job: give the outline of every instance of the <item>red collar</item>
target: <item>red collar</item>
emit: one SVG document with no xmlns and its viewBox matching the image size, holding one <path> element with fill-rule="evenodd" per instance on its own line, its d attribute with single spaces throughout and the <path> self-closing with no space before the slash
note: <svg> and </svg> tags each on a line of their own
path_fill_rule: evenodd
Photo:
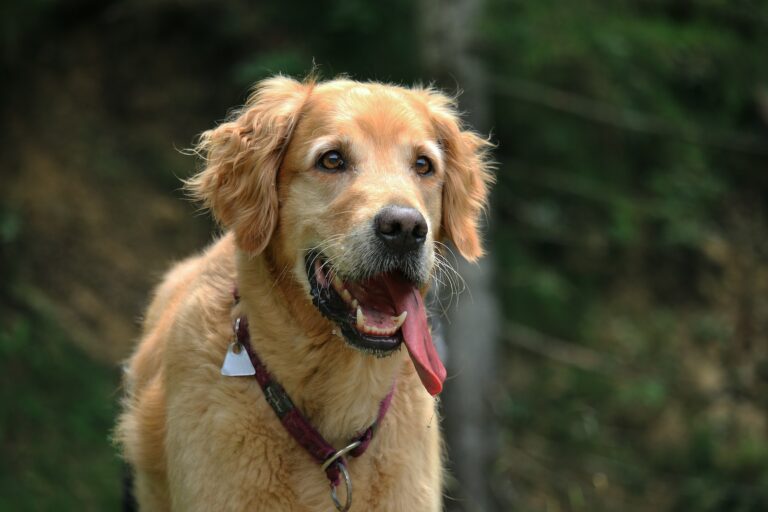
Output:
<svg viewBox="0 0 768 512">
<path fill-rule="evenodd" d="M 251 346 L 247 317 L 241 316 L 235 322 L 234 327 L 236 339 L 246 350 L 255 370 L 255 377 L 262 389 L 266 399 L 284 427 L 299 444 L 320 464 L 331 484 L 331 496 L 338 510 L 347 510 L 351 504 L 351 482 L 346 467 L 345 455 L 359 457 L 366 451 L 374 434 L 381 423 L 389 407 L 395 388 L 394 384 L 385 398 L 381 401 L 377 418 L 362 434 L 353 438 L 347 447 L 337 450 L 328 443 L 293 403 L 286 391 L 273 377 Z M 336 488 L 340 483 L 340 476 L 344 476 L 347 493 L 346 503 L 343 507 L 336 497 Z"/>
</svg>

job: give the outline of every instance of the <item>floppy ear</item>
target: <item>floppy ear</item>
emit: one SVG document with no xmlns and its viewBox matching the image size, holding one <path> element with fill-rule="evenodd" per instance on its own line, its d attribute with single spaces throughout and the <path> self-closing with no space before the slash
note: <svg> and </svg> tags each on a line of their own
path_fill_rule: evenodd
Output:
<svg viewBox="0 0 768 512">
<path fill-rule="evenodd" d="M 452 241 L 463 257 L 469 261 L 475 261 L 484 254 L 479 233 L 479 217 L 487 206 L 489 187 L 494 182 L 493 165 L 489 157 L 489 150 L 493 144 L 475 133 L 464 128 L 456 110 L 456 101 L 432 89 L 427 89 L 428 105 L 446 157 L 445 178 L 442 201 L 442 230 Z"/>
<path fill-rule="evenodd" d="M 311 87 L 286 77 L 275 77 L 259 82 L 245 105 L 228 121 L 202 134 L 196 150 L 205 160 L 205 168 L 184 184 L 191 195 L 210 209 L 219 223 L 234 232 L 239 248 L 254 255 L 262 252 L 268 244 L 277 223 L 278 212 L 277 173 L 300 111 Z"/>
</svg>

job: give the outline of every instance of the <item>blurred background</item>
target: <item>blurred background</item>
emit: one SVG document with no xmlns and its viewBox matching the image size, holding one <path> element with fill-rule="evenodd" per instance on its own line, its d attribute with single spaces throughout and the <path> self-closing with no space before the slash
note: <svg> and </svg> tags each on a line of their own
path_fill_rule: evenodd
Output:
<svg viewBox="0 0 768 512">
<path fill-rule="evenodd" d="M 395 0 L 387 2 L 286 0 L 278 3 L 200 0 L 32 0 L 1 3 L 0 14 L 0 511 L 118 510 L 122 467 L 109 438 L 119 401 L 119 362 L 129 354 L 150 289 L 172 262 L 206 245 L 216 228 L 178 189 L 199 163 L 180 152 L 244 101 L 252 82 L 278 72 L 302 77 L 317 63 L 321 74 L 408 84 L 433 81 L 450 93 L 464 89 L 460 102 L 469 122 L 497 142 L 498 179 L 487 224 L 490 255 L 479 267 L 456 262 L 469 287 L 452 313 L 444 325 L 451 375 L 443 405 L 450 450 L 447 510 L 562 511 L 766 511 L 768 503 L 768 3 L 755 0 L 635 0 L 564 2 L 545 0 Z"/>
</svg>

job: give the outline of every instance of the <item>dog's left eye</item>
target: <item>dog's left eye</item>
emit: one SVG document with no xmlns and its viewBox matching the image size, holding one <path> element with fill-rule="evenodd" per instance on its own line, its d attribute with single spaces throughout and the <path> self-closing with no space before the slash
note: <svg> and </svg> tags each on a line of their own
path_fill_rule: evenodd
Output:
<svg viewBox="0 0 768 512">
<path fill-rule="evenodd" d="M 422 176 L 429 175 L 433 173 L 433 166 L 430 160 L 427 157 L 421 156 L 415 160 L 414 164 L 414 168 L 417 173 Z"/>
<path fill-rule="evenodd" d="M 323 154 L 319 160 L 317 166 L 324 170 L 333 172 L 344 170 L 345 166 L 344 160 L 342 156 L 338 151 L 333 150 L 327 152 Z"/>
</svg>

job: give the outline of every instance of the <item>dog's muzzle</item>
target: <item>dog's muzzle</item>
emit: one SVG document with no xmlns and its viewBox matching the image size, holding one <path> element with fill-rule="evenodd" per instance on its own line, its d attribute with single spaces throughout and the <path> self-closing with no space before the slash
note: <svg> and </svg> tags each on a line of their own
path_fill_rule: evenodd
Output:
<svg viewBox="0 0 768 512">
<path fill-rule="evenodd" d="M 428 225 L 423 216 L 416 209 L 399 206 L 387 206 L 373 218 L 372 235 L 364 241 L 362 250 L 348 249 L 361 258 L 354 267 L 354 272 L 345 272 L 343 267 L 336 267 L 334 263 L 350 253 L 332 258 L 318 251 L 311 251 L 306 254 L 305 264 L 312 302 L 324 316 L 336 324 L 336 331 L 353 347 L 378 356 L 388 355 L 405 343 L 415 367 L 426 389 L 433 395 L 440 392 L 445 375 L 445 370 L 433 345 L 422 294 L 422 289 L 428 278 L 429 266 L 425 255 Z"/>
</svg>

